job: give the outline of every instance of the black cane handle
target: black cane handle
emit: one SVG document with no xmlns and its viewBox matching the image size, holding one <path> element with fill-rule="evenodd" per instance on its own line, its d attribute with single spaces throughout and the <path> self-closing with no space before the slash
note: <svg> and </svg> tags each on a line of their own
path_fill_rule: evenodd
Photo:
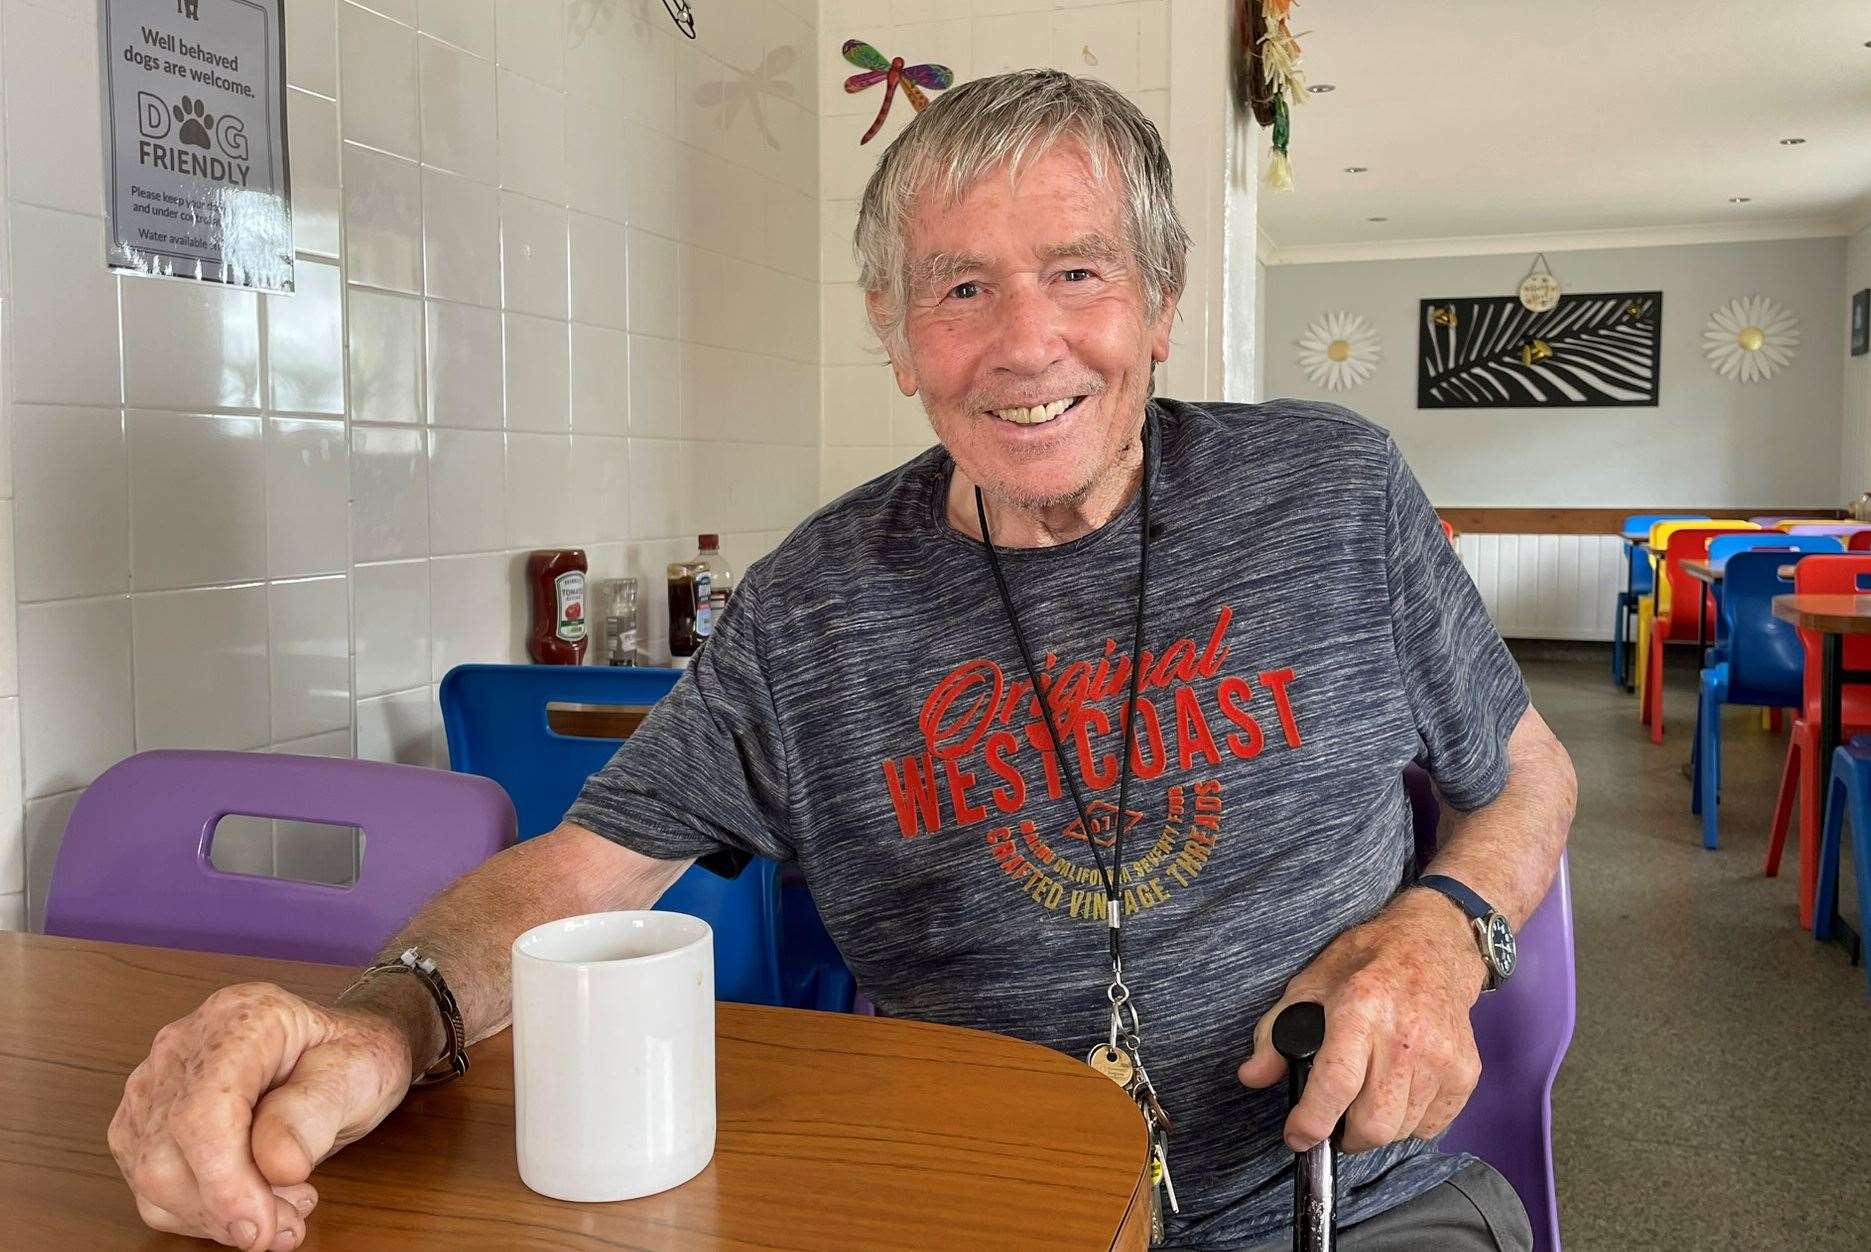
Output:
<svg viewBox="0 0 1871 1252">
<path fill-rule="evenodd" d="M 1312 1148 L 1295 1154 L 1294 1211 L 1294 1252 L 1331 1252 L 1335 1248 L 1336 1224 L 1335 1199 L 1335 1159 L 1330 1136 Z M 1288 1064 L 1289 1111 L 1300 1103 L 1316 1056 L 1325 1044 L 1325 1014 L 1321 1004 L 1304 1000 L 1287 1006 L 1274 1021 L 1272 1043 Z"/>
</svg>

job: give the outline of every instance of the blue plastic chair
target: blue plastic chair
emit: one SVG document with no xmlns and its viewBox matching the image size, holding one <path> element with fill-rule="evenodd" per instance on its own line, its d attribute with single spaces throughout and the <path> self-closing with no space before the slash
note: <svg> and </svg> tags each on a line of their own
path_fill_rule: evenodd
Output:
<svg viewBox="0 0 1871 1252">
<path fill-rule="evenodd" d="M 1759 549 L 1774 549 L 1797 554 L 1843 552 L 1842 542 L 1834 537 L 1821 535 L 1793 535 L 1771 531 L 1759 531 L 1720 535 L 1710 540 L 1708 559 L 1711 564 L 1722 564 L 1737 552 Z M 1715 619 L 1715 637 L 1710 651 L 1703 661 L 1705 666 L 1721 661 L 1726 627 L 1720 611 L 1725 582 L 1716 582 L 1712 589 L 1717 611 Z M 1796 555 L 1782 564 L 1798 560 Z"/>
<path fill-rule="evenodd" d="M 1871 936 L 1871 736 L 1860 735 L 1835 750 L 1823 827 L 1813 925 L 1815 939 L 1831 939 L 1838 897 L 1843 820 L 1849 815 L 1852 829 L 1854 863 L 1859 907 L 1859 937 Z M 1867 994 L 1871 996 L 1871 962 L 1866 962 Z"/>
<path fill-rule="evenodd" d="M 1612 656 L 1612 672 L 1614 680 L 1619 686 L 1629 687 L 1629 666 L 1627 651 L 1631 619 L 1637 611 L 1638 601 L 1654 592 L 1654 573 L 1650 555 L 1639 547 L 1632 545 L 1627 548 L 1628 568 L 1626 589 L 1617 593 L 1614 615 L 1614 644 Z M 1652 513 L 1626 516 L 1621 527 L 1621 533 L 1647 532 L 1651 526 L 1660 521 L 1687 520 L 1707 520 L 1707 514 L 1689 513 Z"/>
<path fill-rule="evenodd" d="M 557 828 L 587 777 L 608 764 L 623 740 L 563 735 L 553 730 L 546 719 L 549 702 L 648 709 L 674 688 L 681 671 L 649 668 L 511 665 L 462 665 L 445 675 L 439 693 L 452 770 L 490 777 L 508 792 L 517 815 L 519 839 L 528 839 Z M 783 1004 L 779 963 L 780 903 L 776 864 L 755 858 L 735 878 L 724 877 L 696 864 L 664 894 L 656 907 L 701 917 L 714 929 L 716 997 L 734 1002 L 773 1005 Z"/>
<path fill-rule="evenodd" d="M 1724 574 L 1725 589 L 1718 616 L 1723 637 L 1719 657 L 1701 670 L 1698 724 L 1693 763 L 1692 812 L 1702 815 L 1705 849 L 1718 848 L 1717 798 L 1719 794 L 1723 704 L 1792 708 L 1801 706 L 1804 653 L 1795 627 L 1774 617 L 1771 605 L 1774 596 L 1791 593 L 1793 584 L 1778 573 L 1791 554 L 1785 544 L 1776 547 L 1737 551 L 1727 558 Z"/>
</svg>

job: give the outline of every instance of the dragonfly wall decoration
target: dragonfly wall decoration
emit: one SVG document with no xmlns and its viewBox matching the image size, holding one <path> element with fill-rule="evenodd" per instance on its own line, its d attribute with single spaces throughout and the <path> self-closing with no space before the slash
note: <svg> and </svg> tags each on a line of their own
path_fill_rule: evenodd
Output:
<svg viewBox="0 0 1871 1252">
<path fill-rule="evenodd" d="M 871 45 L 861 40 L 849 39 L 843 45 L 842 52 L 847 61 L 865 71 L 848 77 L 844 85 L 846 93 L 856 94 L 880 82 L 885 83 L 885 91 L 879 112 L 860 140 L 861 145 L 867 143 L 878 133 L 887 117 L 898 85 L 917 113 L 927 107 L 928 99 L 918 87 L 933 91 L 946 89 L 953 84 L 953 74 L 949 67 L 935 64 L 905 65 L 903 57 L 886 58 Z"/>
</svg>

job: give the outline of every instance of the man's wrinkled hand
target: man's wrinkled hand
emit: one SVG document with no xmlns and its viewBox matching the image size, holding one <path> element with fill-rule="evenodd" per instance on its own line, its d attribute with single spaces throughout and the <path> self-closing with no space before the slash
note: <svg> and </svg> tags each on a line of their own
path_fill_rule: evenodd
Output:
<svg viewBox="0 0 1871 1252">
<path fill-rule="evenodd" d="M 411 1080 L 409 1046 L 389 1019 L 367 1012 L 312 1004 L 271 984 L 228 987 L 209 997 L 194 1013 L 158 1031 L 146 1060 L 131 1073 L 108 1133 L 109 1148 L 133 1193 L 142 1221 L 156 1230 L 211 1239 L 250 1251 L 288 1252 L 304 1241 L 305 1223 L 318 1197 L 307 1179 L 320 1160 L 365 1134 L 398 1105 Z"/>
<path fill-rule="evenodd" d="M 1287 1065 L 1271 1042 L 1272 1024 L 1287 1004 L 1311 1000 L 1324 1005 L 1327 1031 L 1301 1099 L 1286 1121 L 1284 1138 L 1298 1152 L 1324 1141 L 1345 1118 L 1340 1150 L 1356 1154 L 1409 1137 L 1431 1139 L 1447 1128 L 1471 1096 L 1482 1070 L 1468 1013 L 1483 987 L 1486 969 L 1467 919 L 1446 898 L 1428 890 L 1410 890 L 1401 895 L 1376 918 L 1342 934 L 1288 984 L 1281 999 L 1258 1021 L 1252 1057 L 1239 1068 L 1242 1083 L 1260 1089 L 1285 1080 Z"/>
</svg>

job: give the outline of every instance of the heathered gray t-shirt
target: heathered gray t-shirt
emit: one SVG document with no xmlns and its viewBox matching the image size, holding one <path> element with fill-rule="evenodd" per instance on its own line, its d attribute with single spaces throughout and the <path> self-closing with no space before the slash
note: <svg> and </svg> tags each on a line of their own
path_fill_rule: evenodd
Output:
<svg viewBox="0 0 1871 1252">
<path fill-rule="evenodd" d="M 1507 779 L 1506 741 L 1529 702 L 1522 679 L 1413 475 L 1384 431 L 1342 409 L 1317 403 L 1192 404 L 1157 401 L 1146 649 L 1128 812 L 1114 811 L 1139 553 L 1138 501 L 1099 530 L 1058 548 L 1002 551 L 1002 562 L 1047 691 L 1067 725 L 1065 761 L 1052 752 L 982 546 L 946 523 L 951 458 L 937 447 L 825 507 L 749 571 L 705 650 L 607 768 L 589 780 L 569 819 L 660 859 L 738 852 L 796 861 L 861 988 L 886 1014 L 1007 1033 L 1083 1058 L 1108 1027 L 1103 892 L 1061 769 L 1077 769 L 1101 848 L 1123 822 L 1126 975 L 1143 1015 L 1145 1061 L 1176 1127 L 1169 1156 L 1184 1214 L 1171 1225 L 1171 1243 L 1234 1247 L 1289 1223 L 1292 1152 L 1283 1145 L 1284 1090 L 1249 1091 L 1235 1078 L 1261 1016 L 1335 935 L 1377 914 L 1407 880 L 1414 846 L 1402 768 L 1421 759 L 1451 805 L 1469 810 L 1494 800 Z M 1411 1140 L 1341 1160 L 1340 1221 L 1349 1225 L 1445 1181 L 1465 1160 Z"/>
</svg>

